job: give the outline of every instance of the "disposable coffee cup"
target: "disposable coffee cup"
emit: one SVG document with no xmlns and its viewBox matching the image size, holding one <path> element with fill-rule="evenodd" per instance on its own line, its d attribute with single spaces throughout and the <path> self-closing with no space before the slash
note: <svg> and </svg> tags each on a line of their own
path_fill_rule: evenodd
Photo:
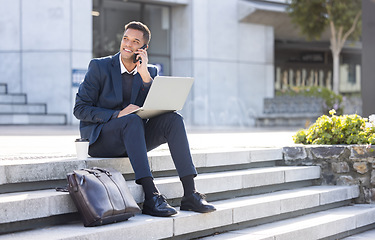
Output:
<svg viewBox="0 0 375 240">
<path fill-rule="evenodd" d="M 80 160 L 87 160 L 88 158 L 88 152 L 89 144 L 89 140 L 84 138 L 80 138 L 75 140 L 76 147 L 77 159 Z"/>
</svg>

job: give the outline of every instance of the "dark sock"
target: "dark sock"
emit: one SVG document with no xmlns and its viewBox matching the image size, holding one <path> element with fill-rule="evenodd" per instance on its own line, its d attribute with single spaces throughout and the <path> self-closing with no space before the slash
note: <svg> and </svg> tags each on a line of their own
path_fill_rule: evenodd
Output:
<svg viewBox="0 0 375 240">
<path fill-rule="evenodd" d="M 155 185 L 152 177 L 146 177 L 138 180 L 139 184 L 141 184 L 143 188 L 145 195 L 145 200 L 151 199 L 154 195 L 154 193 L 160 193 Z"/>
<path fill-rule="evenodd" d="M 184 196 L 188 196 L 195 192 L 195 188 L 194 175 L 189 175 L 179 179 L 183 182 L 182 183 L 184 191 Z"/>
</svg>

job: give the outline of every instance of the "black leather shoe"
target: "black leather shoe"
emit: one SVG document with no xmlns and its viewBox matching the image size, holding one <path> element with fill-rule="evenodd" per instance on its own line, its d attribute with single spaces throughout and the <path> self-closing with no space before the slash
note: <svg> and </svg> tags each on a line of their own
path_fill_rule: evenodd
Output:
<svg viewBox="0 0 375 240">
<path fill-rule="evenodd" d="M 215 211 L 217 209 L 211 204 L 207 203 L 203 194 L 196 192 L 195 192 L 189 196 L 185 196 L 182 198 L 181 205 L 180 209 L 182 210 L 199 212 L 200 213 L 206 213 Z"/>
<path fill-rule="evenodd" d="M 151 216 L 167 217 L 173 215 L 177 213 L 176 209 L 170 206 L 167 202 L 164 196 L 163 196 L 159 194 L 155 194 L 152 198 L 145 201 L 144 201 L 142 213 L 144 214 L 153 215 Z"/>
</svg>

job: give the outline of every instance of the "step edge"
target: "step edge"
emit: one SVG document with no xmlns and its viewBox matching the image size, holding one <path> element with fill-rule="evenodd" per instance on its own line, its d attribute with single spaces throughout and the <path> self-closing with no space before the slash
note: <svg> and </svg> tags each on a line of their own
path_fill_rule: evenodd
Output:
<svg viewBox="0 0 375 240">
<path fill-rule="evenodd" d="M 186 234 L 183 232 L 176 232 L 176 224 L 186 224 L 186 220 L 191 222 L 195 222 L 198 220 L 203 220 L 203 218 L 206 220 L 212 219 L 210 220 L 216 219 L 220 216 L 227 218 L 224 222 L 229 221 L 231 225 L 236 223 L 231 220 L 233 219 L 232 215 L 233 210 L 239 207 L 225 208 L 221 208 L 220 204 L 215 204 L 218 202 L 213 202 L 218 210 L 215 212 L 207 214 L 202 214 L 191 212 L 186 212 L 182 211 L 174 217 L 172 217 L 173 221 L 168 223 L 174 226 L 170 226 L 170 228 L 174 229 L 174 236 L 177 236 L 181 234 Z M 137 219 L 142 218 L 146 220 L 148 219 L 152 221 L 152 220 L 156 219 L 162 221 L 170 219 L 162 219 L 149 216 L 138 215 L 131 219 Z M 113 229 L 111 230 L 116 230 L 116 228 L 126 228 L 130 227 L 125 224 L 121 224 L 124 226 L 117 225 L 111 224 L 113 225 L 106 225 Z M 94 232 L 100 232 L 99 228 L 89 228 L 95 231 L 91 234 L 97 234 Z M 87 229 L 82 226 L 82 224 L 74 225 L 82 228 L 79 229 Z M 22 236 L 22 233 L 15 233 L 13 236 L 17 235 Z M 50 230 L 59 227 L 49 227 Z M 374 215 L 375 218 L 375 209 L 373 209 Z M 143 223 L 144 227 L 148 224 Z M 31 230 L 35 232 L 39 230 Z M 28 234 L 28 231 L 23 233 Z M 151 221 L 149 224 L 153 224 Z M 0 240 L 2 237 L 0 234 Z M 231 216 L 226 216 L 229 214 Z M 43 229 L 39 231 L 44 231 Z M 200 231 L 199 229 L 196 231 Z"/>
<path fill-rule="evenodd" d="M 78 160 L 74 157 L 70 156 L 71 157 L 51 158 L 49 162 L 46 158 L 36 159 L 24 159 L 18 160 L 13 157 L 8 157 L 13 159 L 6 160 L 4 159 L 0 160 L 0 185 L 18 183 L 34 182 L 38 181 L 57 180 L 65 179 L 67 173 L 76 169 L 96 167 L 110 167 L 118 170 L 123 174 L 134 174 L 129 158 L 90 158 L 87 160 Z M 150 167 L 153 172 L 160 172 L 176 170 L 169 152 L 160 153 L 160 152 L 153 153 L 149 154 L 149 161 Z M 192 152 L 193 161 L 197 169 L 198 168 L 208 168 L 225 166 L 229 166 L 233 164 L 233 162 L 229 160 L 224 160 L 217 164 L 207 163 L 206 159 L 211 157 L 211 153 L 196 153 Z M 227 151 L 226 156 L 230 155 L 245 154 L 250 155 L 252 150 L 249 149 L 245 151 Z M 22 172 L 25 167 L 29 170 L 30 174 L 26 176 L 22 176 L 15 174 L 18 172 Z M 241 165 L 252 164 L 251 160 L 246 159 L 237 163 Z M 267 159 L 265 162 L 278 160 Z M 32 169 L 38 169 L 38 171 L 32 171 Z M 281 152 L 282 148 L 277 150 Z"/>
</svg>

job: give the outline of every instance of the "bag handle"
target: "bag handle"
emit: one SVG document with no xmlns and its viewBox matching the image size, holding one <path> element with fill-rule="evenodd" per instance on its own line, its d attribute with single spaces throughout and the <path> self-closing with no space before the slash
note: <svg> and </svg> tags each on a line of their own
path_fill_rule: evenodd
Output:
<svg viewBox="0 0 375 240">
<path fill-rule="evenodd" d="M 101 176 L 95 171 L 99 171 L 106 174 L 108 176 L 112 176 L 112 175 L 109 170 L 102 168 L 98 167 L 94 167 L 90 169 L 81 169 L 90 173 L 91 174 L 95 175 L 97 177 Z M 68 186 L 64 186 L 66 187 L 56 187 L 55 190 L 59 192 L 69 192 L 68 190 Z M 83 176 L 80 180 L 80 184 L 81 186 L 84 180 L 84 177 Z M 78 187 L 74 184 L 73 185 L 75 186 L 72 186 L 75 191 L 77 191 Z M 75 181 L 72 182 L 75 183 Z M 73 173 L 72 175 L 74 175 Z"/>
<path fill-rule="evenodd" d="M 54 189 L 58 192 L 70 192 L 68 190 L 68 186 L 64 186 L 66 187 L 57 187 Z"/>
<path fill-rule="evenodd" d="M 112 175 L 109 170 L 102 168 L 98 167 L 94 167 L 90 169 L 95 170 L 105 173 L 107 176 L 112 176 Z"/>
</svg>

